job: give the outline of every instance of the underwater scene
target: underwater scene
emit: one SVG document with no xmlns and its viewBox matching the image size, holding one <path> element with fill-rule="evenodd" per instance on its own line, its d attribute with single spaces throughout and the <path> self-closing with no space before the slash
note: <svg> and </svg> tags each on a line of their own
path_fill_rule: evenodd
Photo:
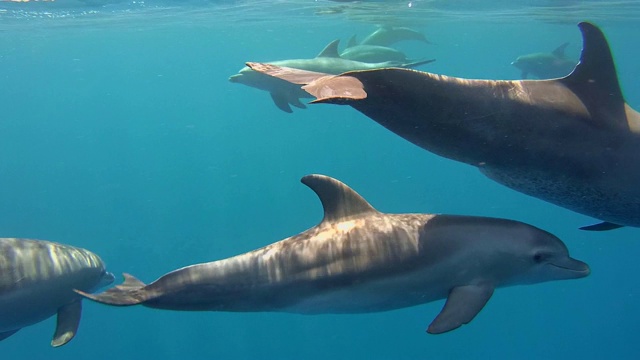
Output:
<svg viewBox="0 0 640 360">
<path fill-rule="evenodd" d="M 0 358 L 9 359 L 638 359 L 640 350 L 636 337 L 640 315 L 640 186 L 640 66 L 640 1 L 517 0 L 389 0 L 367 1 L 293 0 L 170 1 L 90 0 L 22 1 L 0 1 Z"/>
</svg>

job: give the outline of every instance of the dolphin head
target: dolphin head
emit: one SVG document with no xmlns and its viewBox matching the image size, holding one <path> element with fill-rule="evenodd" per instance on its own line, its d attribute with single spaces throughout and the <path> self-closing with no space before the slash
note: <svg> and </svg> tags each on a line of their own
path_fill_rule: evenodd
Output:
<svg viewBox="0 0 640 360">
<path fill-rule="evenodd" d="M 585 277 L 590 274 L 590 267 L 584 262 L 571 258 L 565 244 L 556 236 L 545 231 L 529 225 L 523 224 L 519 241 L 514 241 L 511 247 L 511 252 L 514 262 L 512 266 L 513 275 L 508 282 L 512 284 L 531 284 L 557 280 L 574 279 Z"/>
</svg>

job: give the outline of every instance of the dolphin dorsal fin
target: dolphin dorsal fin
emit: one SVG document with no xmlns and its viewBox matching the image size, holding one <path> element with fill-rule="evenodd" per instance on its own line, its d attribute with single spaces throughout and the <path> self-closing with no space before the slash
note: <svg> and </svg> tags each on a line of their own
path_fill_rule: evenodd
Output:
<svg viewBox="0 0 640 360">
<path fill-rule="evenodd" d="M 347 46 L 347 48 L 349 48 L 357 45 L 357 35 L 353 34 L 348 41 Z"/>
<path fill-rule="evenodd" d="M 338 38 L 327 45 L 316 57 L 324 57 L 335 58 L 339 58 L 338 46 L 340 41 Z"/>
<path fill-rule="evenodd" d="M 302 177 L 301 182 L 313 190 L 319 198 L 324 208 L 324 215 L 323 222 L 332 222 L 342 220 L 346 218 L 367 213 L 379 213 L 369 203 L 356 192 L 345 184 L 333 178 L 322 175 L 313 174 Z"/>
<path fill-rule="evenodd" d="M 566 57 L 565 56 L 565 50 L 569 44 L 569 42 L 565 42 L 552 51 L 552 54 L 557 57 L 562 58 Z"/>
<path fill-rule="evenodd" d="M 578 24 L 583 36 L 583 47 L 579 63 L 570 75 L 558 80 L 574 92 L 586 106 L 591 118 L 595 120 L 597 126 L 612 127 L 629 127 L 626 120 L 625 103 L 619 83 L 613 58 L 607 41 L 601 30 L 593 24 L 587 22 Z"/>
</svg>

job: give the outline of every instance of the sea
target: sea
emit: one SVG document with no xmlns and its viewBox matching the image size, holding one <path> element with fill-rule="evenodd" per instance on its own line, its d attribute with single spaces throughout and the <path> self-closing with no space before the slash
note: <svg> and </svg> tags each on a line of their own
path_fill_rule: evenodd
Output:
<svg viewBox="0 0 640 360">
<path fill-rule="evenodd" d="M 323 211 L 317 196 L 299 181 L 306 174 L 326 174 L 347 183 L 381 211 L 393 213 L 439 213 L 502 217 L 526 222 L 553 233 L 566 243 L 572 256 L 590 264 L 592 275 L 582 279 L 500 288 L 471 323 L 447 334 L 431 335 L 424 331 L 443 306 L 444 300 L 389 312 L 347 315 L 304 315 L 271 313 L 180 312 L 137 307 L 111 307 L 84 300 L 80 330 L 70 343 L 57 349 L 50 346 L 56 317 L 23 329 L 0 343 L 1 360 L 223 359 L 639 359 L 640 287 L 640 228 L 625 228 L 604 232 L 585 232 L 577 229 L 599 221 L 509 189 L 483 176 L 477 168 L 440 157 L 409 143 L 348 106 L 313 104 L 286 114 L 275 106 L 267 92 L 228 81 L 248 62 L 315 57 L 330 41 L 341 39 L 341 49 L 353 34 L 362 39 L 380 27 L 408 27 L 425 34 L 430 42 L 404 41 L 393 45 L 414 59 L 436 58 L 418 70 L 473 79 L 519 79 L 521 73 L 510 63 L 523 54 L 549 52 L 567 41 L 566 57 L 578 60 L 582 44 L 578 23 L 589 20 L 602 28 L 610 42 L 623 92 L 630 106 L 640 110 L 640 39 L 640 1 L 504 0 L 406 0 L 339 2 L 324 0 L 137 1 L 61 0 L 54 1 L 0 2 L 0 237 L 19 237 L 49 240 L 86 248 L 100 255 L 119 284 L 125 271 L 148 283 L 176 268 L 235 256 L 309 229 L 322 219 Z"/>
</svg>

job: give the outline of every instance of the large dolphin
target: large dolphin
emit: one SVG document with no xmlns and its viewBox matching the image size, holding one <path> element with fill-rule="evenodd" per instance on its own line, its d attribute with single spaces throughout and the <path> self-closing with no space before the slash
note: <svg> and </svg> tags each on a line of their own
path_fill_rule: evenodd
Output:
<svg viewBox="0 0 640 360">
<path fill-rule="evenodd" d="M 521 77 L 526 80 L 530 74 L 539 79 L 548 79 L 564 77 L 570 73 L 575 67 L 577 62 L 565 57 L 565 50 L 569 43 L 564 43 L 550 53 L 535 53 L 520 56 L 510 64 L 521 70 Z"/>
<path fill-rule="evenodd" d="M 390 61 L 379 63 L 368 63 L 350 60 L 341 58 L 338 52 L 339 40 L 335 40 L 328 45 L 314 59 L 293 59 L 268 62 L 274 65 L 330 74 L 338 74 L 349 71 L 381 68 L 390 67 L 414 67 L 432 62 L 433 60 L 429 60 L 409 62 Z M 280 109 L 288 113 L 292 112 L 290 105 L 300 108 L 305 108 L 305 105 L 300 102 L 300 98 L 307 98 L 311 97 L 308 93 L 300 89 L 300 86 L 293 85 L 287 82 L 256 72 L 245 66 L 237 74 L 230 77 L 229 81 L 235 83 L 239 83 L 269 92 L 275 105 Z"/>
<path fill-rule="evenodd" d="M 72 289 L 81 289 L 85 291 L 91 291 L 111 283 L 114 279 L 113 275 L 105 271 L 104 263 L 98 256 L 87 250 L 57 243 L 47 241 L 13 238 L 0 238 L 0 340 L 4 340 L 24 327 L 37 323 L 57 314 L 57 325 L 51 345 L 57 347 L 66 344 L 75 336 L 81 317 L 81 298 Z"/>
<path fill-rule="evenodd" d="M 123 284 L 96 295 L 79 292 L 86 297 L 105 304 L 123 306 L 140 304 L 152 308 L 178 310 L 248 312 L 283 312 L 309 314 L 378 312 L 413 306 L 445 298 L 446 305 L 428 328 L 429 333 L 440 333 L 452 330 L 470 321 L 483 307 L 497 287 L 585 277 L 591 272 L 585 263 L 571 258 L 564 243 L 550 233 L 520 222 L 502 219 L 464 216 L 420 214 L 387 214 L 379 212 L 351 188 L 335 179 L 320 175 L 307 175 L 301 181 L 316 193 L 324 207 L 324 219 L 317 225 L 304 232 L 259 249 L 227 259 L 185 267 L 169 273 L 148 285 L 127 274 Z"/>
<path fill-rule="evenodd" d="M 336 76 L 278 68 L 268 65 L 253 64 L 254 69 L 300 84 L 309 84 L 302 88 L 318 98 L 314 102 L 350 105 L 388 129 L 417 145 L 439 155 L 478 167 L 489 178 L 518 191 L 604 221 L 598 224 L 582 228 L 588 230 L 606 230 L 624 226 L 640 227 L 640 114 L 625 103 L 618 81 L 612 56 L 604 34 L 594 25 L 584 22 L 579 24 L 584 40 L 580 62 L 572 73 L 565 78 L 534 81 L 512 81 L 470 80 L 423 72 L 399 69 L 350 72 Z"/>
</svg>

